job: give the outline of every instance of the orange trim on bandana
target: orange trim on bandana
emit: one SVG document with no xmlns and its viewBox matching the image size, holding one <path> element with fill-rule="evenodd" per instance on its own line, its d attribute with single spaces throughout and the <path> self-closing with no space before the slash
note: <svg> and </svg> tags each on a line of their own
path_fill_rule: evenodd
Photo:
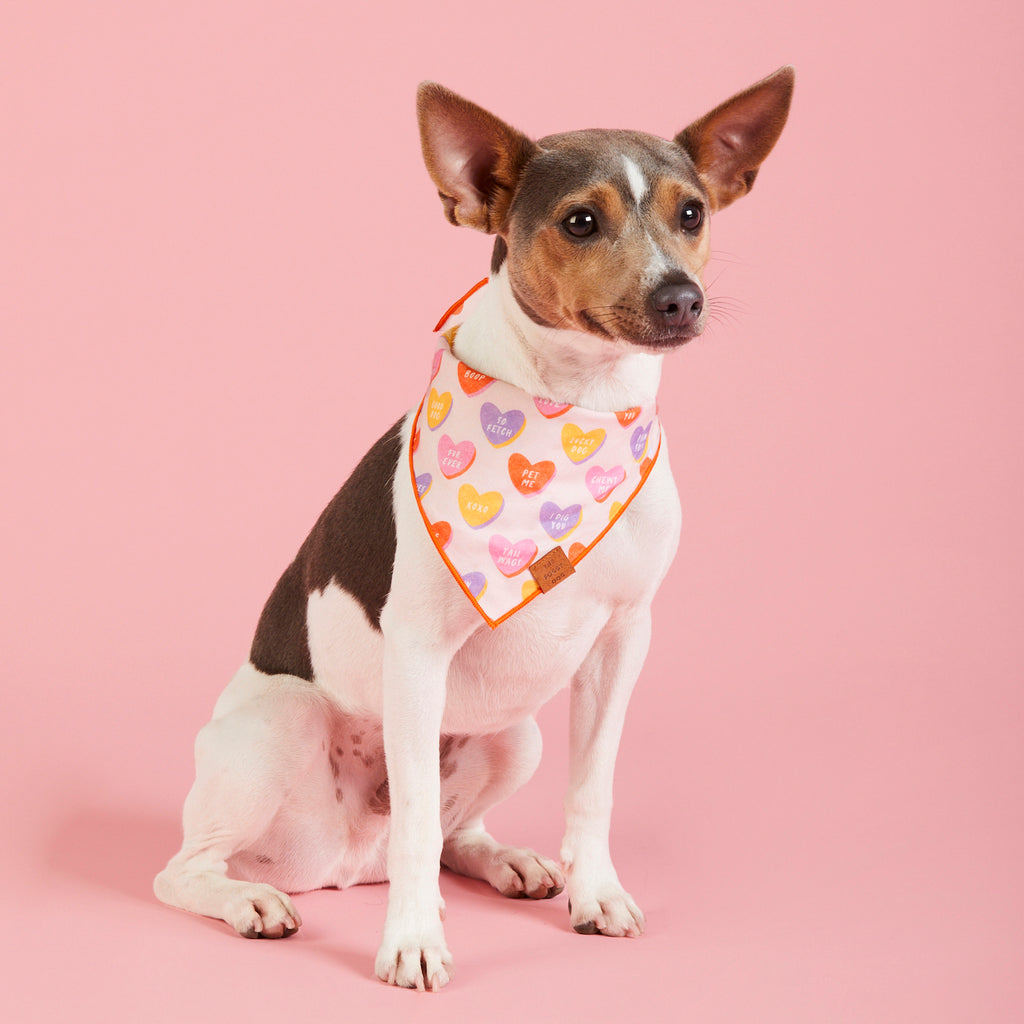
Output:
<svg viewBox="0 0 1024 1024">
<path fill-rule="evenodd" d="M 477 291 L 485 285 L 489 283 L 489 278 L 485 278 L 475 285 L 445 312 L 433 330 L 433 333 L 437 333 L 451 316 L 456 315 L 462 311 L 465 302 Z"/>
</svg>

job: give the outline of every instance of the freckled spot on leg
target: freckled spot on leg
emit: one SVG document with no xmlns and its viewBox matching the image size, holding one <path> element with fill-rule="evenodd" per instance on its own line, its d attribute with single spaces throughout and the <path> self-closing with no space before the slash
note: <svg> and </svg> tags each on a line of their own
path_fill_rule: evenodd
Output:
<svg viewBox="0 0 1024 1024">
<path fill-rule="evenodd" d="M 445 779 L 449 778 L 454 774 L 457 769 L 457 762 L 455 756 L 457 737 L 449 735 L 441 737 L 440 748 L 440 778 Z"/>
<path fill-rule="evenodd" d="M 372 814 L 385 816 L 390 814 L 390 803 L 389 784 L 386 777 L 377 788 L 375 792 L 368 802 L 368 809 Z"/>
<path fill-rule="evenodd" d="M 343 792 L 340 787 L 336 787 L 335 792 L 336 803 L 340 803 L 339 804 L 343 802 Z"/>
<path fill-rule="evenodd" d="M 343 748 L 339 745 L 335 745 L 334 752 L 335 750 L 335 755 L 340 759 L 343 755 Z"/>
<path fill-rule="evenodd" d="M 372 755 L 368 754 L 360 754 L 359 757 L 361 761 L 365 767 L 370 768 L 375 764 L 375 759 Z"/>
<path fill-rule="evenodd" d="M 470 739 L 470 735 L 462 735 L 458 740 L 457 745 L 458 749 L 464 748 L 468 743 Z"/>
<path fill-rule="evenodd" d="M 334 779 L 336 783 L 339 777 L 340 769 L 338 762 L 333 754 L 328 756 L 333 779 Z"/>
<path fill-rule="evenodd" d="M 351 734 L 351 741 L 354 746 L 357 746 L 361 744 L 363 737 L 363 732 Z"/>
<path fill-rule="evenodd" d="M 274 863 L 271 857 L 264 854 L 257 854 L 256 857 L 257 862 L 264 865 L 268 865 Z"/>
</svg>

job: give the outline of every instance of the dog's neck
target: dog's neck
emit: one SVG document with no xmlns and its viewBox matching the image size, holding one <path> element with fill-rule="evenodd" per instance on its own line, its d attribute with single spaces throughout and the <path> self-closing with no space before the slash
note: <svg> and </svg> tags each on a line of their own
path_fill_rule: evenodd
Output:
<svg viewBox="0 0 1024 1024">
<path fill-rule="evenodd" d="M 540 326 L 528 317 L 515 298 L 504 267 L 468 301 L 455 344 L 455 355 L 473 369 L 514 385 L 532 395 L 607 413 L 654 402 L 660 379 L 662 356 L 638 351 L 625 341 L 607 340 L 581 332 Z"/>
</svg>

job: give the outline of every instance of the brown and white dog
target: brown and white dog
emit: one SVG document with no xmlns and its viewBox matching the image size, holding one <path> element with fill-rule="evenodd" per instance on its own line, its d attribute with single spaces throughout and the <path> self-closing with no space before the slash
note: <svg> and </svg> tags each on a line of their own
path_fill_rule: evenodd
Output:
<svg viewBox="0 0 1024 1024">
<path fill-rule="evenodd" d="M 568 581 L 489 629 L 438 556 L 401 463 L 410 446 L 411 413 L 375 443 L 322 515 L 266 603 L 247 662 L 228 685 L 196 742 L 197 778 L 184 806 L 184 846 L 154 882 L 158 898 L 171 905 L 225 921 L 246 937 L 282 938 L 302 924 L 288 892 L 391 880 L 376 974 L 387 983 L 423 989 L 444 986 L 454 972 L 444 936 L 438 865 L 488 882 L 507 896 L 548 898 L 568 887 L 571 926 L 578 932 L 633 937 L 644 930 L 644 917 L 617 877 L 608 849 L 614 765 L 627 703 L 649 647 L 651 601 L 677 550 L 681 512 L 664 444 L 643 488 Z M 471 300 L 455 342 L 456 357 L 482 374 L 583 409 L 614 411 L 654 402 L 664 355 L 702 332 L 708 316 L 701 274 L 709 256 L 708 216 L 747 192 L 786 121 L 795 75 L 787 66 L 721 105 L 668 141 L 634 131 L 588 130 L 531 140 L 489 113 L 435 83 L 420 86 L 418 108 L 425 161 L 450 221 L 496 235 L 489 283 Z M 565 686 L 571 686 L 571 765 L 560 863 L 490 837 L 482 816 L 531 777 L 542 751 L 535 711 Z M 369 532 L 368 518 L 387 527 Z"/>
</svg>

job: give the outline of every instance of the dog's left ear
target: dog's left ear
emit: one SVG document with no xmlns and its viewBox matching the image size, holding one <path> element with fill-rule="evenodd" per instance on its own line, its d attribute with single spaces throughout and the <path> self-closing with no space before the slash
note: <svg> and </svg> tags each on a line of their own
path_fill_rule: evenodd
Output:
<svg viewBox="0 0 1024 1024">
<path fill-rule="evenodd" d="M 728 100 L 679 133 L 674 140 L 689 154 L 709 191 L 713 211 L 723 208 L 749 191 L 763 162 L 779 138 L 787 118 L 794 86 L 795 72 L 792 66 L 785 67 Z"/>
<path fill-rule="evenodd" d="M 437 188 L 450 223 L 471 227 L 486 233 L 501 232 L 521 172 L 537 148 L 529 138 L 485 110 L 439 84 L 427 82 L 420 85 L 417 96 L 417 108 L 424 159 L 429 173 Z"/>
</svg>

